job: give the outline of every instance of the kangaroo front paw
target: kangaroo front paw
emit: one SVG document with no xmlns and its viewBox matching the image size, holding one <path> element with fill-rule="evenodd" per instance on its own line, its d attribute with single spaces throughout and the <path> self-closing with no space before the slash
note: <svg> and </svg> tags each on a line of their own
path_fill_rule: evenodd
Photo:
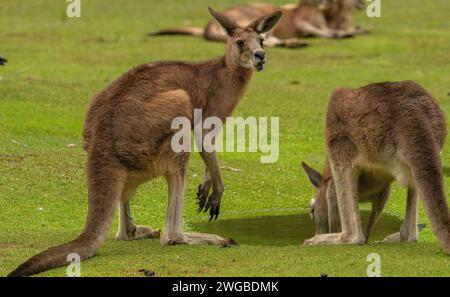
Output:
<svg viewBox="0 0 450 297">
<path fill-rule="evenodd" d="M 198 207 L 197 213 L 201 213 L 204 208 L 207 202 L 208 198 L 211 188 L 212 184 L 211 181 L 207 180 L 203 183 L 204 184 L 199 185 L 197 195 L 197 202 L 199 209 Z"/>
<path fill-rule="evenodd" d="M 205 207 L 204 212 L 210 211 L 210 217 L 209 221 L 212 221 L 213 219 L 217 220 L 220 212 L 221 198 L 222 194 L 214 192 L 208 197 L 208 200 Z"/>
<path fill-rule="evenodd" d="M 213 218 L 217 219 L 220 213 L 220 209 L 221 199 L 223 191 L 218 191 L 214 190 L 210 195 L 211 181 L 206 181 L 201 185 L 200 185 L 198 189 L 197 198 L 199 207 L 197 213 L 210 211 L 210 222 Z"/>
</svg>

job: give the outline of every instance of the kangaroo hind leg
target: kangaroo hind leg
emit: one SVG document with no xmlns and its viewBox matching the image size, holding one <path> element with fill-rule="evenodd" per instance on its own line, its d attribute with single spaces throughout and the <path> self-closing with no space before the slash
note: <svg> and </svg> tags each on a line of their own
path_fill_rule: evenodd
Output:
<svg viewBox="0 0 450 297">
<path fill-rule="evenodd" d="M 324 234 L 316 236 L 310 239 L 305 241 L 304 245 L 331 244 L 363 244 L 365 241 L 361 221 L 358 202 L 358 182 L 360 171 L 358 167 L 354 166 L 354 162 L 356 157 L 357 151 L 355 146 L 351 140 L 344 136 L 337 136 L 333 141 L 329 141 L 330 163 L 336 189 L 337 199 L 342 229 L 341 233 Z"/>
<path fill-rule="evenodd" d="M 430 128 L 422 123 L 415 123 L 410 123 L 417 132 L 417 136 L 413 137 L 408 134 L 405 143 L 404 156 L 410 165 L 412 176 L 416 190 L 423 201 L 424 208 L 432 227 L 433 232 L 440 242 L 445 251 L 450 255 L 450 213 L 444 189 L 443 172 L 439 152 L 439 146 Z M 416 230 L 417 226 L 412 226 L 412 224 L 416 225 L 416 214 L 411 211 L 411 229 Z M 405 234 L 406 229 L 400 232 L 403 237 Z M 412 204 L 414 210 L 416 207 L 413 199 Z"/>
<path fill-rule="evenodd" d="M 186 244 L 190 245 L 205 244 L 229 246 L 237 243 L 232 239 L 223 238 L 219 236 L 211 234 L 193 233 L 184 233 L 182 229 L 182 216 L 185 185 L 185 172 L 188 162 L 187 157 L 180 168 L 170 168 L 166 175 L 166 179 L 169 187 L 169 200 L 165 224 L 165 228 L 160 240 L 162 245 L 173 245 Z"/>
<path fill-rule="evenodd" d="M 155 230 L 152 228 L 147 226 L 135 225 L 134 221 L 131 215 L 131 209 L 130 202 L 135 193 L 136 189 L 135 187 L 132 188 L 128 187 L 122 192 L 122 197 L 118 204 L 119 222 L 119 227 L 116 236 L 116 240 L 127 241 L 148 238 L 160 238 L 160 230 Z"/>
<path fill-rule="evenodd" d="M 418 196 L 416 191 L 412 186 L 408 190 L 406 211 L 405 215 L 405 219 L 401 226 L 400 232 L 389 235 L 382 241 L 388 243 L 393 242 L 417 242 L 418 238 L 417 214 L 418 210 Z"/>
<path fill-rule="evenodd" d="M 365 235 L 365 242 L 368 243 L 371 234 L 375 226 L 379 220 L 384 209 L 387 201 L 390 194 L 390 186 L 389 186 L 381 192 L 374 197 L 373 196 L 372 206 L 372 210 L 367 227 Z"/>
</svg>

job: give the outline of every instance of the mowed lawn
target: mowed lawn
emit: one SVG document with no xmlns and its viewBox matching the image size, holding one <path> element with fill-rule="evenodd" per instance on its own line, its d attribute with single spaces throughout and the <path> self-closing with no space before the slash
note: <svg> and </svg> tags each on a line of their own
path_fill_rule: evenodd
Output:
<svg viewBox="0 0 450 297">
<path fill-rule="evenodd" d="M 312 46 L 303 50 L 267 49 L 268 64 L 264 72 L 255 74 L 243 101 L 235 112 L 235 116 L 280 117 L 280 160 L 274 164 L 260 164 L 260 153 L 220 153 L 221 166 L 237 168 L 242 172 L 222 169 L 226 189 L 218 221 L 208 223 L 208 214 L 196 214 L 195 194 L 203 174 L 203 165 L 198 155 L 192 155 L 187 182 L 184 212 L 184 230 L 212 232 L 233 238 L 241 244 L 237 247 L 193 246 L 161 247 L 158 240 L 119 242 L 113 239 L 118 225 L 116 219 L 108 240 L 96 257 L 81 263 L 82 276 L 141 276 L 140 269 L 154 270 L 157 276 L 319 276 L 323 273 L 333 276 L 366 276 L 367 255 L 377 252 L 381 258 L 382 276 L 450 276 L 450 258 L 443 252 L 432 233 L 422 207 L 419 222 L 427 225 L 417 244 L 383 244 L 378 242 L 385 236 L 398 230 L 404 215 L 406 191 L 395 186 L 385 213 L 369 245 L 304 247 L 300 243 L 314 234 L 314 226 L 308 215 L 308 206 L 314 192 L 299 166 L 302 160 L 321 170 L 325 162 L 324 125 L 326 106 L 331 92 L 340 86 L 357 87 L 373 82 L 411 79 L 420 83 L 438 98 L 446 114 L 450 117 L 450 1 L 397 0 L 383 1 L 382 18 L 369 18 L 362 12 L 357 14 L 356 23 L 372 30 L 372 34 L 344 40 L 310 40 Z M 209 20 L 208 5 L 221 9 L 233 4 L 248 1 L 167 0 L 131 1 L 109 0 L 82 1 L 82 19 L 68 19 L 65 14 L 67 1 L 24 1 L 2 0 L 0 4 L 0 54 L 9 60 L 8 66 L 0 68 L 0 275 L 4 276 L 27 258 L 53 245 L 64 243 L 74 238 L 83 227 L 87 211 L 87 195 L 85 169 L 86 153 L 81 149 L 84 113 L 92 96 L 134 65 L 161 60 L 203 60 L 223 54 L 224 45 L 189 37 L 172 37 L 150 38 L 145 35 L 150 31 L 180 25 L 202 26 Z M 131 206 L 135 223 L 163 228 L 167 204 L 167 187 L 163 178 L 141 187 Z M 450 198 L 450 147 L 448 142 L 442 155 L 446 179 L 446 195 Z M 65 267 L 40 274 L 44 276 L 65 276 Z M 369 206 L 362 206 L 365 218 Z M 282 5 L 286 2 L 277 0 L 271 2 Z"/>
</svg>

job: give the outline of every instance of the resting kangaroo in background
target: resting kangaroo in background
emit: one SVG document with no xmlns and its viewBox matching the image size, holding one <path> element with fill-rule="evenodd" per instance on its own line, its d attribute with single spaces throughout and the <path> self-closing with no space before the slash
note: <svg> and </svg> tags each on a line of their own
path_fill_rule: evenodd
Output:
<svg viewBox="0 0 450 297">
<path fill-rule="evenodd" d="M 360 31 L 350 29 L 345 22 L 346 27 L 338 26 L 334 29 L 329 28 L 324 12 L 329 10 L 334 13 L 338 14 L 335 21 L 332 17 L 334 23 L 339 24 L 343 23 L 341 19 L 351 20 L 348 14 L 352 12 L 354 8 L 358 6 L 357 3 L 342 5 L 339 4 L 343 1 L 347 3 L 350 0 L 303 0 L 298 4 L 290 4 L 282 7 L 278 7 L 270 4 L 252 4 L 235 6 L 226 10 L 224 14 L 238 23 L 242 26 L 246 26 L 255 18 L 279 10 L 283 11 L 284 16 L 277 27 L 266 35 L 265 46 L 294 47 L 299 47 L 307 44 L 299 41 L 298 38 L 312 36 L 330 38 L 348 37 L 358 33 Z M 164 30 L 150 34 L 151 36 L 160 35 L 191 35 L 204 37 L 206 40 L 224 42 L 228 39 L 226 32 L 222 30 L 221 26 L 213 20 L 208 23 L 205 29 L 188 27 L 184 27 Z M 340 7 L 345 8 L 345 12 L 339 12 Z M 359 4 L 361 0 L 356 0 Z"/>
<path fill-rule="evenodd" d="M 7 60 L 1 57 L 0 58 L 0 65 L 5 65 L 7 62 Z"/>
<path fill-rule="evenodd" d="M 339 89 L 332 95 L 328 109 L 326 128 L 326 142 L 328 153 L 328 162 L 323 176 L 304 164 L 304 168 L 310 180 L 318 190 L 312 209 L 312 215 L 316 224 L 316 236 L 306 241 L 305 245 L 328 244 L 361 244 L 366 242 L 384 207 L 390 191 L 391 184 L 395 179 L 403 186 L 408 187 L 408 193 L 405 219 L 399 232 L 386 237 L 385 242 L 415 242 L 418 238 L 417 220 L 418 194 L 422 197 L 424 207 L 434 232 L 446 252 L 450 254 L 450 216 L 443 186 L 443 173 L 439 155 L 444 143 L 447 132 L 444 115 L 435 99 L 419 85 L 411 81 L 404 82 L 372 84 L 356 90 L 346 89 Z M 357 200 L 362 201 L 372 201 L 373 209 L 366 235 L 363 234 Z M 342 231 L 337 234 L 340 223 Z"/>
<path fill-rule="evenodd" d="M 331 3 L 323 11 L 327 24 L 328 28 L 339 31 L 343 35 L 356 35 L 360 34 L 369 33 L 369 31 L 358 27 L 353 25 L 353 17 L 352 17 L 354 9 L 363 10 L 365 7 L 363 0 L 331 0 Z"/>
<path fill-rule="evenodd" d="M 194 109 L 202 109 L 204 120 L 208 117 L 217 117 L 224 121 L 232 112 L 243 96 L 254 70 L 261 71 L 265 62 L 265 53 L 262 48 L 261 35 L 274 27 L 282 16 L 280 11 L 259 18 L 246 27 L 239 26 L 222 14 L 210 9 L 211 13 L 229 34 L 227 49 L 223 57 L 196 64 L 177 62 L 161 62 L 139 66 L 128 72 L 95 97 L 88 110 L 84 130 L 84 147 L 88 153 L 88 177 L 89 209 L 86 226 L 80 236 L 70 243 L 49 249 L 31 258 L 12 272 L 9 276 L 27 276 L 67 264 L 66 258 L 69 253 L 78 253 L 82 259 L 92 257 L 107 238 L 117 204 L 119 207 L 119 230 L 116 237 L 121 240 L 132 240 L 137 238 L 159 236 L 158 232 L 148 227 L 135 226 L 130 214 L 130 201 L 138 186 L 159 176 L 165 176 L 169 189 L 169 201 L 164 230 L 160 240 L 162 245 L 191 244 L 213 244 L 225 246 L 236 244 L 233 240 L 213 235 L 197 233 L 183 233 L 182 228 L 182 214 L 186 172 L 188 164 L 189 152 L 175 153 L 171 147 L 171 138 L 177 132 L 171 129 L 172 121 L 179 116 L 193 120 Z M 210 209 L 210 216 L 218 217 L 222 193 L 224 189 L 215 152 L 204 152 L 200 154 L 206 166 L 205 183 L 199 194 L 200 208 Z"/>
</svg>

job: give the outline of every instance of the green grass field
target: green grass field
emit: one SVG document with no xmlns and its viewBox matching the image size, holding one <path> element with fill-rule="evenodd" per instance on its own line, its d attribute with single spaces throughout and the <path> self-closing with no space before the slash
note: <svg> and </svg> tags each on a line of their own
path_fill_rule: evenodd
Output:
<svg viewBox="0 0 450 297">
<path fill-rule="evenodd" d="M 432 233 L 422 207 L 419 222 L 428 224 L 417 244 L 383 244 L 375 242 L 399 229 L 405 208 L 405 190 L 395 186 L 385 213 L 369 245 L 304 247 L 300 243 L 314 234 L 314 226 L 308 215 L 308 205 L 314 191 L 298 166 L 302 160 L 321 170 L 325 161 L 324 138 L 324 120 L 328 98 L 334 89 L 342 86 L 357 87 L 373 82 L 411 79 L 420 83 L 438 98 L 445 112 L 450 116 L 450 43 L 449 0 L 397 0 L 383 1 L 382 18 L 369 18 L 363 13 L 357 14 L 357 23 L 374 31 L 370 35 L 344 40 L 311 40 L 312 46 L 306 49 L 267 49 L 268 64 L 264 72 L 256 74 L 235 116 L 280 117 L 280 161 L 270 165 L 260 163 L 260 154 L 240 153 L 219 154 L 221 165 L 241 169 L 242 173 L 222 170 L 226 188 L 219 220 L 209 224 L 207 214 L 196 214 L 195 194 L 203 174 L 203 165 L 198 154 L 191 157 L 185 200 L 184 230 L 205 231 L 233 237 L 241 244 L 237 247 L 193 246 L 161 247 L 158 240 L 120 242 L 114 241 L 117 219 L 112 227 L 109 239 L 96 257 L 81 263 L 82 276 L 140 276 L 139 269 L 154 270 L 158 276 L 319 276 L 323 273 L 333 276 L 366 276 L 367 254 L 378 253 L 381 257 L 383 276 L 450 276 L 450 258 L 443 252 Z M 131 1 L 109 0 L 82 1 L 82 18 L 68 19 L 65 14 L 67 1 L 24 1 L 2 0 L 0 4 L 0 54 L 9 60 L 8 66 L 0 68 L 0 275 L 4 276 L 27 258 L 48 247 L 70 241 L 82 230 L 87 212 L 87 197 L 85 167 L 86 153 L 81 149 L 84 112 L 91 97 L 132 66 L 159 60 L 203 60 L 223 54 L 225 46 L 189 37 L 147 38 L 146 32 L 184 24 L 203 26 L 208 20 L 207 4 L 220 10 L 232 4 L 246 1 L 168 0 Z M 132 206 L 135 222 L 162 229 L 167 205 L 167 185 L 160 179 L 140 188 Z M 450 198 L 450 148 L 448 143 L 442 156 L 446 177 L 446 194 Z M 41 274 L 43 276 L 65 276 L 65 267 Z M 282 0 L 270 1 L 282 5 Z"/>
</svg>

